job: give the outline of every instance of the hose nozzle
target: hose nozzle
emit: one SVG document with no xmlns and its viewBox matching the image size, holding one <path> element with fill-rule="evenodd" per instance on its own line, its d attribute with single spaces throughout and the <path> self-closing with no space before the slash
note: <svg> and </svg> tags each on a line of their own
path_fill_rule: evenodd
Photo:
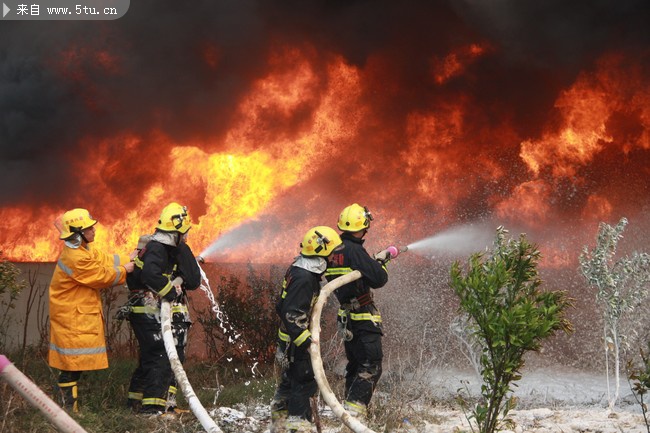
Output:
<svg viewBox="0 0 650 433">
<path fill-rule="evenodd" d="M 395 258 L 399 255 L 400 251 L 397 247 L 393 246 L 389 246 L 386 250 L 390 255 L 390 258 Z"/>
<path fill-rule="evenodd" d="M 397 247 L 393 246 L 389 246 L 384 250 L 376 254 L 375 254 L 374 258 L 382 263 L 394 258 L 398 256 L 400 251 Z"/>
<path fill-rule="evenodd" d="M 199 264 L 203 264 L 205 263 L 205 259 L 201 256 L 200 255 L 196 257 L 196 259 Z"/>
</svg>

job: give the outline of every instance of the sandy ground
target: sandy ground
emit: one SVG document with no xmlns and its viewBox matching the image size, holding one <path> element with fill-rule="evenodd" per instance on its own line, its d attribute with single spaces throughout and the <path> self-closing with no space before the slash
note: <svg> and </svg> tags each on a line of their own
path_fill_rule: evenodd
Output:
<svg viewBox="0 0 650 433">
<path fill-rule="evenodd" d="M 590 433 L 648 433 L 639 405 L 634 399 L 625 378 L 621 383 L 621 397 L 615 411 L 607 411 L 607 385 L 604 375 L 565 369 L 544 369 L 525 373 L 515 393 L 519 407 L 510 414 L 515 426 L 512 430 L 502 430 L 507 433 L 567 433 L 571 432 Z M 469 425 L 463 413 L 452 403 L 456 390 L 462 385 L 461 381 L 467 381 L 471 392 L 478 390 L 478 379 L 470 373 L 452 372 L 434 372 L 432 386 L 437 397 L 450 403 L 418 408 L 422 416 L 404 422 L 395 432 L 442 433 L 471 432 Z M 241 432 L 268 432 L 269 412 L 266 406 L 245 410 L 250 416 L 244 414 L 244 409 L 220 408 L 212 413 L 224 431 Z M 323 425 L 323 433 L 339 432 L 340 424 L 326 407 L 321 414 Z"/>
<path fill-rule="evenodd" d="M 639 405 L 636 401 L 625 378 L 621 378 L 620 399 L 614 411 L 607 410 L 607 382 L 604 375 L 563 368 L 549 369 L 525 372 L 515 392 L 518 402 L 518 409 L 510 413 L 515 425 L 514 429 L 504 431 L 545 433 L 558 432 L 575 432 L 626 433 L 648 432 Z M 453 432 L 459 430 L 468 430 L 469 426 L 463 414 L 456 409 L 433 408 L 432 411 L 440 422 L 427 424 L 415 430 L 430 433 Z M 478 378 L 468 373 L 447 373 L 440 374 L 434 383 L 440 397 L 451 397 L 461 381 L 469 381 L 472 392 L 479 392 Z"/>
<path fill-rule="evenodd" d="M 524 373 L 515 392 L 518 402 L 518 409 L 510 413 L 515 425 L 514 429 L 504 431 L 545 433 L 556 432 L 574 432 L 627 433 L 648 432 L 639 406 L 632 394 L 625 378 L 621 377 L 620 398 L 615 410 L 607 411 L 607 382 L 604 375 L 563 368 L 560 369 L 542 369 Z M 455 429 L 468 430 L 469 426 L 462 412 L 456 409 L 431 408 L 439 422 L 427 424 L 414 430 L 429 433 L 453 432 Z M 440 374 L 436 385 L 441 398 L 446 395 L 451 397 L 461 380 L 470 382 L 470 391 L 479 393 L 478 379 L 467 373 Z"/>
</svg>

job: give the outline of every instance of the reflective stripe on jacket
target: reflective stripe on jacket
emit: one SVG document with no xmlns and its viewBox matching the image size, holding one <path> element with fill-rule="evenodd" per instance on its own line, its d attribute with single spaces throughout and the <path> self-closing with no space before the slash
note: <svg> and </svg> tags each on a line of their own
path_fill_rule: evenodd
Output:
<svg viewBox="0 0 650 433">
<path fill-rule="evenodd" d="M 161 298 L 172 302 L 172 323 L 191 323 L 185 290 L 193 290 L 199 287 L 201 282 L 201 276 L 200 269 L 190 248 L 185 242 L 181 242 L 178 246 L 174 247 L 152 240 L 140 251 L 138 256 L 135 260 L 136 268 L 127 278 L 127 284 L 132 293 L 131 301 L 132 309 L 128 319 L 132 322 L 160 323 L 160 310 Z M 183 278 L 183 292 L 182 296 L 178 296 L 170 281 L 178 276 Z"/>
<path fill-rule="evenodd" d="M 120 265 L 129 261 L 129 256 L 111 255 L 95 249 L 86 247 L 72 248 L 65 246 L 58 260 L 49 288 L 50 333 L 50 346 L 48 356 L 49 365 L 60 370 L 75 371 L 97 370 L 108 367 L 105 342 L 104 323 L 100 290 L 124 283 L 127 271 Z"/>
<path fill-rule="evenodd" d="M 328 267 L 325 273 L 325 277 L 329 281 L 357 270 L 362 274 L 361 278 L 336 289 L 335 294 L 342 308 L 339 312 L 339 320 L 349 312 L 349 318 L 348 325 L 352 331 L 361 329 L 373 332 L 381 332 L 381 316 L 372 299 L 371 289 L 383 287 L 388 282 L 388 275 L 386 267 L 369 255 L 363 246 L 364 240 L 345 232 L 341 236 L 344 247 L 337 250 L 328 257 Z M 357 299 L 364 299 L 365 303 L 357 308 L 349 308 L 349 304 L 355 304 Z"/>
<path fill-rule="evenodd" d="M 281 320 L 281 325 L 278 334 L 279 340 L 285 342 L 292 342 L 295 346 L 300 347 L 308 340 L 311 335 L 309 329 L 309 325 L 312 307 L 320 294 L 320 282 L 321 276 L 302 268 L 295 266 L 290 266 L 286 274 L 283 282 L 281 295 L 276 306 L 276 310 Z"/>
</svg>

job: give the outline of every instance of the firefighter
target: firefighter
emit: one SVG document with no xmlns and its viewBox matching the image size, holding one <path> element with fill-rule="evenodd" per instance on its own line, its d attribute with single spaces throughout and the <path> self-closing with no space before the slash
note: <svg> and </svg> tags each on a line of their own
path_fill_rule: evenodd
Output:
<svg viewBox="0 0 650 433">
<path fill-rule="evenodd" d="M 142 361 L 142 352 L 138 353 L 138 365 L 132 375 L 129 386 L 128 391 L 127 407 L 136 412 L 140 412 L 143 395 L 143 390 L 146 379 L 145 370 Z M 139 303 L 141 299 L 141 290 L 132 290 L 130 294 L 128 301 L 125 305 L 120 308 L 116 316 L 118 320 L 129 319 L 131 313 L 134 305 Z M 144 249 L 151 239 L 152 235 L 149 234 L 140 236 L 136 249 L 137 254 Z M 138 281 L 137 285 L 141 284 Z"/>
<path fill-rule="evenodd" d="M 286 272 L 282 285 L 282 290 L 276 306 L 276 311 L 280 318 L 280 327 L 278 333 L 278 345 L 276 358 L 281 367 L 281 377 L 271 405 L 271 433 L 290 432 L 311 432 L 311 416 L 310 397 L 314 396 L 318 389 L 311 364 L 308 348 L 311 342 L 309 327 L 312 307 L 318 298 L 321 287 L 320 282 L 327 265 L 326 258 L 341 245 L 341 239 L 334 229 L 324 226 L 317 226 L 307 231 L 301 244 L 300 255 L 296 257 Z"/>
<path fill-rule="evenodd" d="M 139 344 L 140 355 L 139 364 L 134 373 L 129 390 L 129 406 L 134 407 L 140 399 L 140 414 L 161 415 L 175 412 L 176 384 L 170 362 L 167 356 L 162 336 L 160 313 L 161 300 L 171 301 L 172 321 L 172 330 L 179 360 L 184 362 L 188 331 L 191 324 L 187 302 L 187 290 L 194 290 L 200 286 L 201 280 L 200 269 L 192 252 L 186 241 L 188 232 L 191 227 L 190 217 L 186 207 L 174 202 L 164 208 L 150 241 L 139 251 L 135 261 L 135 270 L 127 279 L 127 284 L 131 293 L 129 320 Z M 172 282 L 177 277 L 182 277 L 182 284 L 176 287 Z"/>
<path fill-rule="evenodd" d="M 374 302 L 371 290 L 384 286 L 388 280 L 386 265 L 391 256 L 384 254 L 380 259 L 376 259 L 368 254 L 364 247 L 364 237 L 367 233 L 373 218 L 367 208 L 355 203 L 343 209 L 339 217 L 337 225 L 342 232 L 341 237 L 344 246 L 328 258 L 328 267 L 325 276 L 328 281 L 357 270 L 362 274 L 361 278 L 339 288 L 334 292 L 341 306 L 338 312 L 338 326 L 343 337 L 347 360 L 345 380 L 345 397 L 343 407 L 354 416 L 364 419 L 376 385 L 382 373 L 382 318 Z"/>
<path fill-rule="evenodd" d="M 74 412 L 78 412 L 78 382 L 83 371 L 99 370 L 109 368 L 105 342 L 103 310 L 100 291 L 123 283 L 128 273 L 133 271 L 134 265 L 128 255 L 112 255 L 91 247 L 95 237 L 97 220 L 93 219 L 86 209 L 77 208 L 65 212 L 55 224 L 60 232 L 60 239 L 64 241 L 64 247 L 58 259 L 49 288 L 50 334 L 50 343 L 48 355 L 48 362 L 51 367 L 59 369 L 58 387 L 62 406 Z"/>
</svg>

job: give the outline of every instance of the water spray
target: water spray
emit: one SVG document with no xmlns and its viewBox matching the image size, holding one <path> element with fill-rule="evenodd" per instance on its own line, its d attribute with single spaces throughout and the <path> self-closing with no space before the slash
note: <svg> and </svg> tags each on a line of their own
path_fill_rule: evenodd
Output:
<svg viewBox="0 0 650 433">
<path fill-rule="evenodd" d="M 202 267 L 206 262 L 204 257 L 204 253 L 195 257 L 200 270 L 201 276 L 201 284 L 199 288 L 206 296 L 210 304 L 211 308 L 222 332 L 225 334 L 235 333 L 228 338 L 228 343 L 236 346 L 237 349 L 250 356 L 251 350 L 245 349 L 246 343 L 241 333 L 236 330 L 225 313 L 220 307 L 210 286 L 209 280 L 205 272 Z M 260 373 L 257 368 L 259 362 L 255 360 L 250 368 L 251 373 L 253 377 L 258 377 Z M 221 390 L 221 388 L 216 388 L 214 400 L 215 404 Z M 250 382 L 248 380 L 244 385 L 248 386 Z M 233 358 L 225 358 L 230 362 Z"/>
<path fill-rule="evenodd" d="M 268 233 L 268 228 L 277 226 L 277 222 L 267 218 L 262 220 L 256 219 L 246 221 L 235 227 L 225 232 L 219 234 L 216 239 L 199 254 L 199 257 L 209 259 L 216 255 L 222 255 L 234 250 L 243 248 L 259 240 L 260 234 Z"/>
<path fill-rule="evenodd" d="M 413 242 L 404 247 L 400 247 L 400 252 L 412 251 L 415 254 L 432 258 L 434 254 L 448 256 L 463 256 L 484 249 L 492 243 L 492 231 L 485 225 L 479 225 L 469 224 L 467 225 L 453 227 L 426 238 Z"/>
</svg>

